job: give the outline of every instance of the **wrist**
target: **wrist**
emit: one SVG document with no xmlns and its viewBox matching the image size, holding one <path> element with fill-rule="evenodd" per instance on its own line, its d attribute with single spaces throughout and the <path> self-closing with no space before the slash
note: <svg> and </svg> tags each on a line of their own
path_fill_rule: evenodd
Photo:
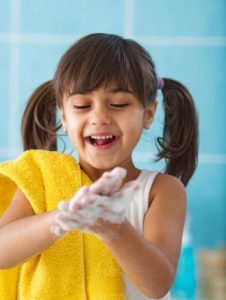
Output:
<svg viewBox="0 0 226 300">
<path fill-rule="evenodd" d="M 121 239 L 124 232 L 125 232 L 126 228 L 128 225 L 129 222 L 126 218 L 122 223 L 118 224 L 114 224 L 110 223 L 109 226 L 106 226 L 104 231 L 98 232 L 97 236 L 104 242 L 107 244 L 113 242 L 111 241 L 116 241 Z"/>
<path fill-rule="evenodd" d="M 58 209 L 57 209 L 47 212 L 47 216 L 48 214 L 47 219 L 48 224 L 51 228 L 51 226 L 55 226 L 57 225 L 56 220 L 55 218 L 58 212 Z"/>
<path fill-rule="evenodd" d="M 48 212 L 48 216 L 47 220 L 50 233 L 53 239 L 53 241 L 56 241 L 63 237 L 67 232 L 62 229 L 59 225 L 56 220 L 56 216 L 59 212 L 58 209 L 55 209 L 55 210 Z"/>
</svg>

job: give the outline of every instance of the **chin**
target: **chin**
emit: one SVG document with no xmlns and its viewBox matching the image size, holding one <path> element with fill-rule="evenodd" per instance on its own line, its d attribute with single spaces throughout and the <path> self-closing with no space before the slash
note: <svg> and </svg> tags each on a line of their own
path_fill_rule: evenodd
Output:
<svg viewBox="0 0 226 300">
<path fill-rule="evenodd" d="M 112 162 L 108 163 L 110 162 L 103 163 L 103 162 L 99 163 L 93 163 L 91 164 L 93 168 L 94 167 L 96 169 L 105 171 L 113 169 L 116 165 L 112 164 Z"/>
</svg>

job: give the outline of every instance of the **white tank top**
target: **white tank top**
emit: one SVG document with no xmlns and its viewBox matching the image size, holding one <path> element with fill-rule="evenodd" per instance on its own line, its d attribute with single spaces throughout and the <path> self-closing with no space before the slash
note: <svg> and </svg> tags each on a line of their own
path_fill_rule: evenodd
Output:
<svg viewBox="0 0 226 300">
<path fill-rule="evenodd" d="M 141 185 L 141 189 L 137 192 L 137 196 L 133 200 L 128 208 L 127 213 L 127 218 L 136 229 L 139 233 L 143 235 L 143 225 L 144 217 L 148 209 L 149 195 L 155 176 L 160 172 L 156 172 L 147 170 L 142 170 L 140 174 L 137 179 Z M 124 286 L 124 291 L 126 300 L 149 300 L 152 299 L 147 297 L 141 293 L 127 276 L 124 272 L 122 274 Z M 168 293 L 160 300 L 171 300 L 170 293 Z"/>
</svg>

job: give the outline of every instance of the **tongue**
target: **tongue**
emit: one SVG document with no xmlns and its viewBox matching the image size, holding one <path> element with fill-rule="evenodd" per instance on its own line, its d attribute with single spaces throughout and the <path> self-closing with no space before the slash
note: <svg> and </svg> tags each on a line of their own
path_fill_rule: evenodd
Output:
<svg viewBox="0 0 226 300">
<path fill-rule="evenodd" d="M 111 139 L 96 139 L 95 142 L 96 145 L 105 145 L 111 143 L 113 140 L 113 138 L 109 138 Z"/>
</svg>

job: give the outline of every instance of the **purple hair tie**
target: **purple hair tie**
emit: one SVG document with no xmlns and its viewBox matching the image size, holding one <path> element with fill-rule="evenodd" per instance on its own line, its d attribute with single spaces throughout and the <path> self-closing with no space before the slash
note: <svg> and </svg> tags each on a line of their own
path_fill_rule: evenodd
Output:
<svg viewBox="0 0 226 300">
<path fill-rule="evenodd" d="M 157 89 L 158 89 L 162 90 L 164 86 L 164 80 L 160 77 L 157 75 Z"/>
</svg>

